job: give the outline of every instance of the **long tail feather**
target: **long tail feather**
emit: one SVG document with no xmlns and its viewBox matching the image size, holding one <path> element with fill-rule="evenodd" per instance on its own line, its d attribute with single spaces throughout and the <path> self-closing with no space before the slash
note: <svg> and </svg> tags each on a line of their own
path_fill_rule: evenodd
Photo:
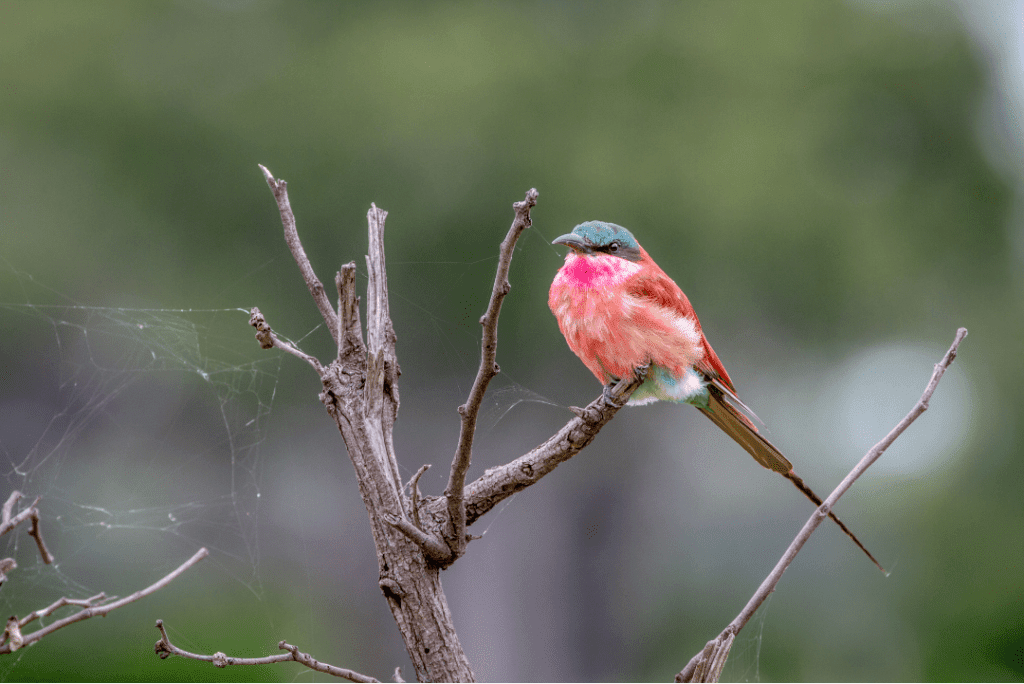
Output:
<svg viewBox="0 0 1024 684">
<path fill-rule="evenodd" d="M 781 452 L 758 432 L 753 423 L 729 402 L 721 389 L 711 383 L 708 387 L 710 396 L 707 408 L 698 407 L 702 412 L 749 453 L 763 466 L 781 474 L 793 483 L 804 495 L 818 506 L 822 505 L 822 499 L 815 494 L 794 471 L 792 465 Z M 881 565 L 852 532 L 831 510 L 829 516 L 881 571 L 886 572 Z"/>
</svg>

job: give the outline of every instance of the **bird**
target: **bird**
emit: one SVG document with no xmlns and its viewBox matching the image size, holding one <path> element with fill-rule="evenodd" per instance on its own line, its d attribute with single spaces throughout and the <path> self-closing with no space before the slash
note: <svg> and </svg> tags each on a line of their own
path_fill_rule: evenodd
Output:
<svg viewBox="0 0 1024 684">
<path fill-rule="evenodd" d="M 557 237 L 552 243 L 570 248 L 549 289 L 549 306 L 571 350 L 609 391 L 612 384 L 646 365 L 648 374 L 628 400 L 629 405 L 645 405 L 659 400 L 692 404 L 751 455 L 761 465 L 782 475 L 819 507 L 823 500 L 795 473 L 792 463 L 760 432 L 748 416 L 757 417 L 740 399 L 730 376 L 704 334 L 692 305 L 678 285 L 656 264 L 628 229 L 612 223 L 591 220 L 577 225 L 571 232 Z M 841 520 L 831 511 L 829 516 L 884 573 L 884 568 Z"/>
</svg>

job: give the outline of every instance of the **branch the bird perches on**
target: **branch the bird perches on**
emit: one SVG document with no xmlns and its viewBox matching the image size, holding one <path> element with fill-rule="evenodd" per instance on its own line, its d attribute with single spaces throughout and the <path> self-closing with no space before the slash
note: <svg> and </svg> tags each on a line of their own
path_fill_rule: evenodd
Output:
<svg viewBox="0 0 1024 684">
<path fill-rule="evenodd" d="M 541 445 L 503 466 L 491 468 L 473 482 L 465 482 L 471 459 L 476 415 L 490 379 L 497 373 L 497 322 L 502 300 L 510 291 L 508 272 L 517 239 L 531 225 L 530 212 L 537 200 L 537 190 L 530 190 L 523 201 L 514 203 L 515 218 L 501 246 L 490 302 L 482 319 L 481 363 L 466 403 L 460 407 L 460 438 L 443 496 L 420 496 L 417 483 L 426 466 L 420 468 L 407 486 L 401 481 L 392 436 L 399 405 L 398 379 L 400 374 L 395 348 L 397 339 L 389 314 L 383 235 L 387 212 L 373 205 L 367 215 L 369 238 L 366 336 L 364 340 L 355 283 L 355 262 L 344 264 L 335 278 L 339 304 L 332 306 L 301 245 L 287 193 L 287 184 L 260 166 L 278 204 L 287 243 L 338 349 L 336 357 L 326 365 L 275 335 L 261 312 L 254 307 L 251 322 L 264 349 L 276 347 L 309 363 L 324 384 L 320 398 L 340 430 L 357 477 L 376 546 L 379 568 L 378 584 L 400 630 L 420 681 L 472 681 L 473 674 L 454 627 L 438 574 L 464 554 L 471 537 L 465 530 L 501 501 L 530 486 L 587 446 L 644 381 L 645 368 L 639 369 L 596 398 Z M 884 441 L 880 442 L 819 508 L 741 614 L 676 676 L 680 680 L 717 680 L 735 636 L 775 585 L 810 534 L 854 481 L 925 408 L 941 373 L 951 362 L 966 330 L 961 329 L 918 406 Z M 268 657 L 274 662 L 304 660 L 294 654 Z M 363 682 L 371 678 L 354 673 Z"/>
</svg>

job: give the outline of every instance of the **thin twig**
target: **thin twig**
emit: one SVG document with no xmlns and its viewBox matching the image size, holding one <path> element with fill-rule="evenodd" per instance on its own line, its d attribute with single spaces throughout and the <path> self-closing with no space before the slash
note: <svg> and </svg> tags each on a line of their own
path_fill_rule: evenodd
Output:
<svg viewBox="0 0 1024 684">
<path fill-rule="evenodd" d="M 40 499 L 36 498 L 31 505 L 12 517 L 11 513 L 14 507 L 23 495 L 19 491 L 14 491 L 0 510 L 0 536 L 4 535 L 27 520 L 32 521 L 28 532 L 34 539 L 40 554 L 45 564 L 52 564 L 55 560 L 52 554 L 48 549 L 43 539 L 40 528 L 40 517 L 37 505 Z"/>
<path fill-rule="evenodd" d="M 303 248 L 297 232 L 296 223 L 287 192 L 287 182 L 281 179 L 276 179 L 265 166 L 259 165 L 268 185 L 272 191 L 278 206 L 284 230 L 285 239 L 292 254 L 300 269 L 303 278 L 336 344 L 340 342 L 336 317 L 323 285 L 317 277 Z"/>
<path fill-rule="evenodd" d="M 251 310 L 250 325 L 258 330 L 255 336 L 263 349 L 277 348 L 305 361 L 313 367 L 319 375 L 323 373 L 323 366 L 316 358 L 305 353 L 283 340 L 273 332 L 259 308 L 254 306 Z"/>
<path fill-rule="evenodd" d="M 483 327 L 480 365 L 466 403 L 459 407 L 461 426 L 459 441 L 453 460 L 449 480 L 445 492 L 451 529 L 448 543 L 456 557 L 463 553 L 466 545 L 466 516 L 464 496 L 464 489 L 467 473 L 471 464 L 472 450 L 478 412 L 489 382 L 500 371 L 496 361 L 497 331 L 498 319 L 503 299 L 510 290 L 508 275 L 515 245 L 520 236 L 532 223 L 530 211 L 536 204 L 538 194 L 536 189 L 529 189 L 523 201 L 514 203 L 515 218 L 500 247 L 498 264 L 489 305 L 480 322 Z"/>
<path fill-rule="evenodd" d="M 675 678 L 677 682 L 702 681 L 717 681 L 734 638 L 746 624 L 760 606 L 775 589 L 783 574 L 814 531 L 827 516 L 838 500 L 853 484 L 927 408 L 940 379 L 956 357 L 959 345 L 967 334 L 966 328 L 959 328 L 951 346 L 942 359 L 936 364 L 932 375 L 921 397 L 912 409 L 881 441 L 874 445 L 821 505 L 815 511 L 786 550 L 782 557 L 739 614 L 716 639 L 710 641 L 700 653 L 694 656 L 683 670 Z"/>
<path fill-rule="evenodd" d="M 100 594 L 88 600 L 83 610 L 56 621 L 28 635 L 22 636 L 17 646 L 10 640 L 0 647 L 0 654 L 11 653 L 22 645 L 27 645 L 39 640 L 60 629 L 74 623 L 96 616 L 102 617 L 119 608 L 134 602 L 163 588 L 191 567 L 209 555 L 206 548 L 201 548 L 188 560 L 176 569 L 153 584 L 126 597 L 107 603 L 101 603 L 106 600 L 105 594 Z M 20 627 L 35 619 L 61 606 L 60 601 L 43 611 L 35 611 L 17 622 Z M 64 605 L 82 605 L 78 601 L 71 599 L 62 599 Z"/>
<path fill-rule="evenodd" d="M 174 655 L 200 661 L 209 662 L 222 669 L 230 665 L 264 665 L 283 662 L 297 662 L 315 671 L 361 683 L 380 682 L 376 679 L 347 669 L 322 663 L 306 653 L 300 651 L 295 647 L 282 640 L 277 646 L 288 653 L 277 654 L 256 658 L 229 657 L 222 652 L 206 655 L 191 653 L 173 645 L 170 640 L 162 620 L 157 620 L 156 625 L 162 636 L 156 643 L 154 649 L 162 660 Z"/>
<path fill-rule="evenodd" d="M 34 620 L 48 616 L 60 608 L 68 606 L 90 607 L 104 603 L 111 600 L 116 600 L 117 597 L 107 597 L 104 591 L 94 596 L 86 599 L 71 599 L 66 597 L 62 597 L 46 608 L 36 610 L 22 618 L 19 622 L 19 626 L 23 628 Z"/>
<path fill-rule="evenodd" d="M 36 542 L 38 550 L 45 564 L 52 564 L 55 559 L 51 552 L 48 549 L 42 536 L 40 528 L 40 517 L 39 512 L 34 503 L 30 509 L 31 513 L 31 525 L 29 531 L 30 536 L 32 536 Z M 38 497 L 35 502 L 38 502 Z"/>
</svg>

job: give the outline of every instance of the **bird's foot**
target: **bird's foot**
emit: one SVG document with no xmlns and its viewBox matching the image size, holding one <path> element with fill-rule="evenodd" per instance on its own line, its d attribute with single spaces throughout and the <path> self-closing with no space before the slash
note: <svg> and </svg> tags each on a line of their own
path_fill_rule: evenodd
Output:
<svg viewBox="0 0 1024 684">
<path fill-rule="evenodd" d="M 611 377 L 609 383 L 603 386 L 602 394 L 606 402 L 611 404 L 620 409 L 628 403 L 628 399 L 624 400 L 618 397 L 615 391 L 616 388 L 622 380 L 616 377 Z M 645 381 L 650 368 L 652 364 L 648 363 L 634 368 L 634 376 L 641 384 Z"/>
<path fill-rule="evenodd" d="M 646 380 L 647 376 L 652 364 L 649 362 L 641 366 L 635 367 L 634 372 L 635 376 L 642 382 Z"/>
<path fill-rule="evenodd" d="M 618 408 L 622 408 L 626 402 L 621 401 L 615 397 L 614 389 L 619 380 L 613 379 L 610 383 L 603 386 L 602 393 L 604 400 L 608 403 Z"/>
</svg>

